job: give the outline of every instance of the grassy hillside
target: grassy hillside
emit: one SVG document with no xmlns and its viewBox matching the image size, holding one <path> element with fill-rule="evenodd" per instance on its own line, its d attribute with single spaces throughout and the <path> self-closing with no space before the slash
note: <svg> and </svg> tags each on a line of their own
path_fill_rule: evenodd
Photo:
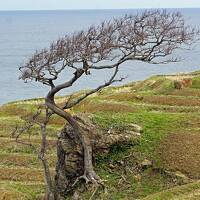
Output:
<svg viewBox="0 0 200 200">
<path fill-rule="evenodd" d="M 70 111 L 73 113 L 88 113 L 96 123 L 106 130 L 113 128 L 118 129 L 121 133 L 131 123 L 137 124 L 143 127 L 143 131 L 140 142 L 136 144 L 114 145 L 108 154 L 101 155 L 97 155 L 96 164 L 96 170 L 105 182 L 108 193 L 93 198 L 120 200 L 137 199 L 153 200 L 174 199 L 200 199 L 200 166 L 200 118 L 199 114 L 200 108 L 200 72 L 193 72 L 195 73 L 165 76 L 154 76 L 144 81 L 133 83 L 118 87 L 110 87 L 90 97 Z M 44 191 L 44 183 L 42 166 L 37 157 L 38 148 L 40 144 L 40 135 L 38 126 L 34 126 L 29 132 L 22 136 L 22 142 L 29 142 L 29 136 L 31 135 L 31 147 L 23 144 L 16 144 L 15 140 L 10 136 L 17 124 L 25 124 L 19 116 L 24 116 L 35 111 L 37 106 L 43 102 L 43 99 L 35 99 L 6 104 L 0 107 L 0 199 L 5 200 L 18 199 L 23 200 L 40 199 Z M 54 172 L 56 149 L 56 137 L 64 122 L 63 120 L 55 116 L 51 121 L 48 128 L 48 155 L 52 172 Z M 185 85 L 182 89 L 175 89 L 175 82 L 183 79 L 188 79 L 192 81 L 192 84 Z M 152 166 L 145 169 L 142 165 L 145 159 L 152 162 Z M 81 195 L 83 199 L 88 199 L 94 191 L 89 191 Z M 68 98 L 66 97 L 61 97 L 56 100 L 61 104 Z"/>
</svg>

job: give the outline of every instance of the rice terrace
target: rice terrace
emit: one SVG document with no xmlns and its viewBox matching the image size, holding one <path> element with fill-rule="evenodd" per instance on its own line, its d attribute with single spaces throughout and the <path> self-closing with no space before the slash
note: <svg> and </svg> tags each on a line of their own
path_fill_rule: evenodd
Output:
<svg viewBox="0 0 200 200">
<path fill-rule="evenodd" d="M 104 181 L 107 186 L 107 192 L 99 196 L 94 197 L 94 199 L 143 199 L 147 200 L 164 199 L 178 199 L 182 200 L 195 199 L 200 199 L 200 138 L 199 134 L 200 124 L 199 107 L 200 89 L 200 72 L 194 72 L 186 74 L 180 74 L 172 76 L 155 76 L 143 81 L 135 82 L 119 87 L 109 87 L 83 101 L 82 103 L 74 107 L 70 112 L 77 114 L 84 114 L 103 130 L 107 133 L 111 128 L 117 132 L 121 133 L 126 129 L 130 129 L 130 124 L 138 124 L 143 130 L 139 140 L 126 143 L 114 144 L 108 153 L 99 154 L 96 159 L 96 164 L 95 168 Z M 1 131 L 0 129 L 1 143 L 0 159 L 1 161 L 0 175 L 1 195 L 0 199 L 42 199 L 45 189 L 44 182 L 43 169 L 40 162 L 37 157 L 38 151 L 40 144 L 40 133 L 39 126 L 34 125 L 31 130 L 20 138 L 21 143 L 17 144 L 11 134 L 17 124 L 25 124 L 23 118 L 29 113 L 34 112 L 44 99 L 34 99 L 32 100 L 18 101 L 1 106 L 0 111 Z M 51 119 L 48 129 L 47 142 L 48 140 L 47 153 L 51 172 L 54 173 L 54 167 L 56 160 L 56 140 L 57 134 L 62 127 L 63 121 L 56 116 Z M 186 79 L 190 79 L 193 83 L 180 89 L 176 89 L 176 81 L 182 82 Z M 94 191 L 92 189 L 81 194 L 81 198 L 89 199 Z M 67 97 L 60 97 L 55 100 L 61 105 L 64 103 Z M 81 92 L 75 94 L 81 96 Z"/>
</svg>

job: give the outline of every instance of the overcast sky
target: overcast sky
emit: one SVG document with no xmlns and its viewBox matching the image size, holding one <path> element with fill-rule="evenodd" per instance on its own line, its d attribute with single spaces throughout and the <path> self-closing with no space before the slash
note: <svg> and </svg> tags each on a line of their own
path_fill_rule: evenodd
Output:
<svg viewBox="0 0 200 200">
<path fill-rule="evenodd" d="M 200 7 L 200 0 L 0 0 L 0 10 L 41 10 L 68 9 L 114 9 L 135 8 L 185 8 L 190 7 L 195 8 Z"/>
</svg>

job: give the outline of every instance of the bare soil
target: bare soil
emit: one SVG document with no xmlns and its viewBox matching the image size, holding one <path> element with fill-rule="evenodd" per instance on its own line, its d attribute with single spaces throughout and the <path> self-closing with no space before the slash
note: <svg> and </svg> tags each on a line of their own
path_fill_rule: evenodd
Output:
<svg viewBox="0 0 200 200">
<path fill-rule="evenodd" d="M 200 179 L 200 134 L 181 133 L 179 134 L 170 134 L 164 139 L 160 145 L 157 150 L 164 168 L 166 168 L 175 171 L 180 171 L 185 174 L 192 178 Z"/>
</svg>

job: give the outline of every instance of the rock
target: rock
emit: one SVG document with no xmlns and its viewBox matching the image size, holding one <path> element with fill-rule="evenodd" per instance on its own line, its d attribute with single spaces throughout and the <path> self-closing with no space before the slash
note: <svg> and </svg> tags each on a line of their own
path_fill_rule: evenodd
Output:
<svg viewBox="0 0 200 200">
<path fill-rule="evenodd" d="M 61 197 L 65 199 L 68 195 L 73 190 L 72 186 L 77 179 L 84 174 L 84 164 L 83 151 L 82 146 L 78 137 L 71 126 L 66 125 L 62 130 L 58 137 L 57 146 L 57 152 L 58 158 L 56 166 L 56 175 L 55 180 L 56 190 L 58 194 L 59 198 L 57 199 L 61 200 Z M 88 138 L 90 139 L 93 151 L 93 155 L 104 152 L 109 152 L 114 144 L 123 145 L 126 143 L 137 144 L 140 139 L 140 135 L 141 127 L 132 124 L 132 129 L 127 130 L 128 132 L 125 130 L 122 131 L 116 130 L 111 127 L 109 131 L 106 131 L 102 129 L 95 124 L 92 123 L 85 115 L 84 119 L 83 116 L 75 116 L 83 130 L 87 130 Z M 119 161 L 119 165 L 123 166 L 125 165 L 124 161 Z M 109 166 L 111 170 L 115 168 L 111 163 Z"/>
<path fill-rule="evenodd" d="M 126 131 L 127 134 L 138 136 L 141 136 L 141 133 L 140 132 L 130 131 Z"/>
<path fill-rule="evenodd" d="M 111 127 L 108 131 L 107 133 L 110 134 L 114 133 L 113 132 L 113 128 Z"/>
<path fill-rule="evenodd" d="M 72 197 L 72 200 L 79 200 L 79 196 L 77 192 L 78 191 L 75 191 Z"/>
<path fill-rule="evenodd" d="M 110 169 L 114 169 L 116 167 L 114 165 L 110 163 L 109 165 Z"/>
<path fill-rule="evenodd" d="M 131 124 L 133 123 L 129 124 L 129 128 L 130 127 L 132 131 L 139 133 L 142 133 L 142 127 L 136 124 Z"/>
<path fill-rule="evenodd" d="M 140 100 L 140 101 L 144 99 L 144 97 L 140 96 L 139 96 L 134 97 L 138 100 Z"/>
<path fill-rule="evenodd" d="M 122 160 L 118 162 L 119 164 L 123 166 L 125 164 L 124 161 L 122 161 Z"/>
<path fill-rule="evenodd" d="M 153 164 L 152 161 L 146 159 L 142 161 L 141 165 L 143 169 L 148 169 L 146 168 L 152 167 Z"/>
<path fill-rule="evenodd" d="M 175 177 L 173 178 L 177 179 L 183 183 L 187 183 L 191 182 L 191 179 L 181 172 L 179 171 L 173 172 L 169 171 L 165 171 L 165 173 L 172 177 Z"/>
<path fill-rule="evenodd" d="M 185 179 L 188 179 L 188 177 L 179 171 L 176 171 L 175 174 L 175 176 Z"/>
</svg>

